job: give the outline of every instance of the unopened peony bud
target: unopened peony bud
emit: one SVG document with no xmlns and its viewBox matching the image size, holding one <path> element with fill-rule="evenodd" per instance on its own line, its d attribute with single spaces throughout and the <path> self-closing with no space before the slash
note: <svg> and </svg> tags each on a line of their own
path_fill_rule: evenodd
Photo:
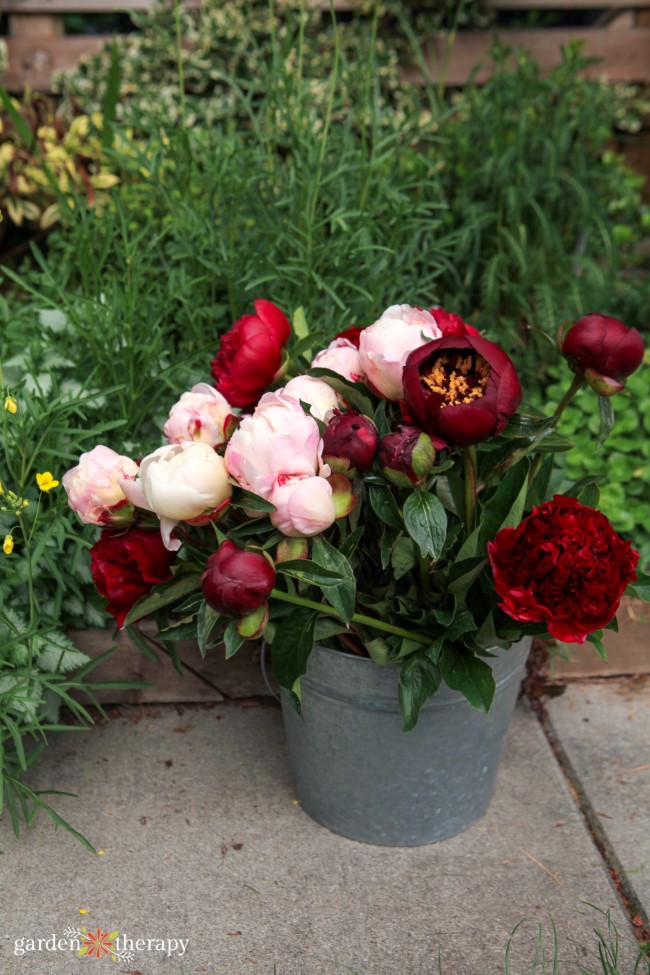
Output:
<svg viewBox="0 0 650 975">
<path fill-rule="evenodd" d="M 275 563 L 280 563 L 284 561 L 302 560 L 308 558 L 308 543 L 305 537 L 292 537 L 294 538 L 285 537 L 277 544 Z"/>
<path fill-rule="evenodd" d="M 218 550 L 209 557 L 202 578 L 202 587 L 205 600 L 216 611 L 227 616 L 246 616 L 265 604 L 274 586 L 276 573 L 270 558 L 260 551 L 247 551 L 239 549 L 232 541 L 228 540 L 221 545 Z"/>
<path fill-rule="evenodd" d="M 241 617 L 237 622 L 237 629 L 240 635 L 247 639 L 258 639 L 262 636 L 268 622 L 269 615 L 268 604 L 264 603 L 255 610 Z"/>
<path fill-rule="evenodd" d="M 624 384 L 613 378 L 604 376 L 590 368 L 584 370 L 584 377 L 590 387 L 600 396 L 609 397 L 621 391 L 625 388 Z"/>
<path fill-rule="evenodd" d="M 395 432 L 383 436 L 380 441 L 379 458 L 385 477 L 394 485 L 400 487 L 410 487 L 423 482 L 433 467 L 436 452 L 431 438 L 416 427 L 400 425 Z"/>
<path fill-rule="evenodd" d="M 593 313 L 584 316 L 560 333 L 560 349 L 573 371 L 584 376 L 589 385 L 600 395 L 609 396 L 623 389 L 626 378 L 640 366 L 644 355 L 643 338 L 636 329 L 629 328 L 622 322 L 609 316 Z"/>
<path fill-rule="evenodd" d="M 356 505 L 356 497 L 352 489 L 352 485 L 349 479 L 345 476 L 341 474 L 333 474 L 326 478 L 332 489 L 332 500 L 336 519 L 342 518 L 350 514 Z"/>
<path fill-rule="evenodd" d="M 323 435 L 323 459 L 335 473 L 343 473 L 351 476 L 366 471 L 371 465 L 377 452 L 379 441 L 378 431 L 375 425 L 368 417 L 355 413 L 339 413 L 332 417 Z"/>
</svg>

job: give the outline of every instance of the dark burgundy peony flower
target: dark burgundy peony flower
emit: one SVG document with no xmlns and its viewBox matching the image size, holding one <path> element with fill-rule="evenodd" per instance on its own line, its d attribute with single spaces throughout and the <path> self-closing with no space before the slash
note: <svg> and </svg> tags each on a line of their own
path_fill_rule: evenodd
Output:
<svg viewBox="0 0 650 975">
<path fill-rule="evenodd" d="M 459 336 L 469 335 L 476 336 L 480 336 L 480 332 L 472 326 L 462 320 L 458 315 L 451 313 L 440 307 L 430 309 L 430 314 L 434 317 L 439 328 L 444 336 L 454 335 Z"/>
<path fill-rule="evenodd" d="M 269 301 L 259 299 L 254 302 L 256 314 L 242 316 L 227 333 L 222 336 L 219 349 L 211 364 L 211 371 L 217 390 L 235 407 L 247 407 L 253 405 L 274 379 L 282 364 L 282 350 L 289 338 L 291 329 L 288 319 L 278 307 Z"/>
<path fill-rule="evenodd" d="M 246 551 L 238 548 L 232 541 L 228 540 L 221 544 L 218 550 L 209 557 L 202 578 L 203 595 L 207 603 L 219 613 L 229 616 L 242 616 L 248 614 L 262 606 L 268 598 L 275 583 L 276 572 L 271 560 L 259 551 Z"/>
<path fill-rule="evenodd" d="M 91 549 L 91 572 L 98 591 L 108 602 L 107 609 L 114 616 L 121 628 L 131 608 L 157 584 L 165 581 L 171 577 L 171 567 L 176 553 L 166 550 L 159 532 L 134 527 L 122 533 L 117 533 L 108 529 L 103 530 L 99 539 Z"/>
<path fill-rule="evenodd" d="M 436 451 L 430 436 L 418 428 L 406 425 L 399 425 L 395 431 L 380 437 L 379 458 L 384 474 L 389 481 L 397 486 L 407 487 L 423 482 L 433 467 Z"/>
<path fill-rule="evenodd" d="M 448 445 L 466 446 L 487 440 L 503 430 L 521 402 L 522 392 L 515 368 L 507 354 L 498 346 L 480 337 L 451 335 L 427 343 L 409 354 L 403 370 L 404 400 L 409 418 L 424 430 Z"/>
<path fill-rule="evenodd" d="M 562 641 L 583 643 L 589 634 L 608 624 L 615 615 L 626 587 L 636 579 L 635 570 L 639 556 L 629 543 L 619 537 L 604 514 L 581 504 L 573 498 L 557 495 L 537 508 L 517 527 L 502 529 L 488 545 L 488 552 L 501 609 L 517 621 L 543 622 L 551 635 Z"/>
<path fill-rule="evenodd" d="M 640 366 L 644 355 L 644 346 L 642 337 L 636 329 L 629 328 L 622 322 L 609 316 L 591 313 L 582 317 L 560 334 L 560 350 L 576 373 L 584 375 L 588 383 L 601 395 L 612 395 L 624 388 L 624 380 Z"/>
<path fill-rule="evenodd" d="M 363 473 L 371 466 L 378 449 L 379 437 L 376 426 L 368 417 L 353 412 L 345 413 L 335 412 L 323 434 L 323 460 L 330 465 L 333 472 L 346 474 Z"/>
</svg>

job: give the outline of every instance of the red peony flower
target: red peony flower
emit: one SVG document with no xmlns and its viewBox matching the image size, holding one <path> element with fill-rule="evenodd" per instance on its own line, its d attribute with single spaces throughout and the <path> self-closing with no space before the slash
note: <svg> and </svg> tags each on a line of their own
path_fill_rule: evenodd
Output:
<svg viewBox="0 0 650 975">
<path fill-rule="evenodd" d="M 266 602 L 274 586 L 276 574 L 273 564 L 262 552 L 241 550 L 232 541 L 228 540 L 221 544 L 218 550 L 209 557 L 201 579 L 204 597 L 207 603 L 219 613 L 230 616 L 243 616 L 257 609 Z"/>
<path fill-rule="evenodd" d="M 222 336 L 219 349 L 211 364 L 211 371 L 216 389 L 235 407 L 248 407 L 254 404 L 274 379 L 282 364 L 282 350 L 289 338 L 291 331 L 290 323 L 282 311 L 270 301 L 259 299 L 254 302 L 256 314 L 242 316 L 227 333 Z"/>
<path fill-rule="evenodd" d="M 583 643 L 589 634 L 608 624 L 615 615 L 626 587 L 636 579 L 635 569 L 639 556 L 629 543 L 619 537 L 604 514 L 581 504 L 573 498 L 558 495 L 533 511 L 517 528 L 503 528 L 487 546 L 501 609 L 515 620 L 545 623 L 549 633 L 561 641 Z"/>
<path fill-rule="evenodd" d="M 108 529 L 103 530 L 99 539 L 91 549 L 91 571 L 97 590 L 108 602 L 107 609 L 116 619 L 120 628 L 131 609 L 137 601 L 150 592 L 154 585 L 165 581 L 171 577 L 171 567 L 176 553 L 166 550 L 159 532 L 134 527 L 125 532 L 118 534 Z"/>
<path fill-rule="evenodd" d="M 609 316 L 591 313 L 582 317 L 560 335 L 560 349 L 574 371 L 582 374 L 599 395 L 612 395 L 624 388 L 624 380 L 640 366 L 644 355 L 644 346 L 642 337 L 636 329 L 628 328 L 623 322 Z"/>
<path fill-rule="evenodd" d="M 462 320 L 458 315 L 446 311 L 440 307 L 430 309 L 430 314 L 434 317 L 439 328 L 444 336 L 454 335 L 459 336 L 469 335 L 476 336 L 480 336 L 480 332 L 472 326 Z"/>
<path fill-rule="evenodd" d="M 364 331 L 364 327 L 356 326 L 351 326 L 346 329 L 338 333 L 335 337 L 335 339 L 344 339 L 350 342 L 355 348 L 359 349 L 359 342 L 360 334 Z"/>
<path fill-rule="evenodd" d="M 447 445 L 466 446 L 487 440 L 503 430 L 521 402 L 522 392 L 515 368 L 507 354 L 498 346 L 480 337 L 449 335 L 422 345 L 408 355 L 403 371 L 404 398 L 407 415 L 412 422 Z"/>
</svg>

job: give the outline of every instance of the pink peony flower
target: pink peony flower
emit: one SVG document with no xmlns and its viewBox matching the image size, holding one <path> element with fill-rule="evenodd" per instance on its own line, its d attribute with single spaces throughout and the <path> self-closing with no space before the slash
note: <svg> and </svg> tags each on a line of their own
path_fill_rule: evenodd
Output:
<svg viewBox="0 0 650 975">
<path fill-rule="evenodd" d="M 327 423 L 333 411 L 341 406 L 341 402 L 335 391 L 322 380 L 302 374 L 290 380 L 278 393 L 286 396 L 290 396 L 298 402 L 305 402 L 310 408 L 310 414 L 315 418 Z"/>
<path fill-rule="evenodd" d="M 130 521 L 132 517 L 132 508 L 128 503 L 121 484 L 126 479 L 134 478 L 138 472 L 138 465 L 130 458 L 118 454 L 107 446 L 99 445 L 88 452 L 81 455 L 78 465 L 64 474 L 62 481 L 70 506 L 77 514 L 83 523 L 106 526 L 120 524 Z"/>
<path fill-rule="evenodd" d="M 228 471 L 243 488 L 268 499 L 280 475 L 287 477 L 313 477 L 321 472 L 330 473 L 322 464 L 322 442 L 316 421 L 305 413 L 297 400 L 282 393 L 268 393 L 263 396 L 253 414 L 242 418 L 241 424 L 229 441 L 224 456 Z"/>
<path fill-rule="evenodd" d="M 223 395 L 207 383 L 199 383 L 193 387 L 191 391 L 183 393 L 179 401 L 171 408 L 168 419 L 162 429 L 170 444 L 176 444 L 185 441 L 197 441 L 215 448 L 223 444 L 235 421 L 233 409 Z"/>
<path fill-rule="evenodd" d="M 359 348 L 346 338 L 340 337 L 334 339 L 326 348 L 317 354 L 311 364 L 312 368 L 316 367 L 328 369 L 353 382 L 363 382 L 366 378 L 360 362 Z"/>
<path fill-rule="evenodd" d="M 142 460 L 137 481 L 123 482 L 125 492 L 134 505 L 156 513 L 160 521 L 162 538 L 168 551 L 176 551 L 180 546 L 180 540 L 171 537 L 172 529 L 181 521 L 210 520 L 220 511 L 225 509 L 232 493 L 232 488 L 224 460 L 210 446 L 192 441 L 161 447 Z"/>
<path fill-rule="evenodd" d="M 325 477 L 313 476 L 302 477 L 280 475 L 268 499 L 277 509 L 270 516 L 271 523 L 285 535 L 290 537 L 313 536 L 323 531 L 331 525 L 335 519 L 335 512 L 332 497 L 332 489 Z"/>
<path fill-rule="evenodd" d="M 429 312 L 406 305 L 395 305 L 389 307 L 374 324 L 364 329 L 360 334 L 359 359 L 367 382 L 377 393 L 391 401 L 400 401 L 403 397 L 402 370 L 408 354 L 431 340 L 442 337 L 442 332 Z"/>
</svg>

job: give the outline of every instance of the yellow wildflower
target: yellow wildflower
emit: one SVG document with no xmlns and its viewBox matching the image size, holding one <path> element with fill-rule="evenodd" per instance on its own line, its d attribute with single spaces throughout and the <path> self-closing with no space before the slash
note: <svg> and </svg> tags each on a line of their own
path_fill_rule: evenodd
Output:
<svg viewBox="0 0 650 975">
<path fill-rule="evenodd" d="M 40 491 L 47 492 L 58 486 L 60 482 L 54 479 L 52 475 L 49 471 L 36 474 L 36 480 Z"/>
<path fill-rule="evenodd" d="M 9 412 L 13 414 L 17 413 L 17 401 L 11 395 L 7 395 L 4 404 L 4 409 Z"/>
<path fill-rule="evenodd" d="M 13 535 L 9 534 L 5 536 L 3 544 L 3 549 L 4 553 L 8 555 L 12 553 L 14 546 Z"/>
</svg>

